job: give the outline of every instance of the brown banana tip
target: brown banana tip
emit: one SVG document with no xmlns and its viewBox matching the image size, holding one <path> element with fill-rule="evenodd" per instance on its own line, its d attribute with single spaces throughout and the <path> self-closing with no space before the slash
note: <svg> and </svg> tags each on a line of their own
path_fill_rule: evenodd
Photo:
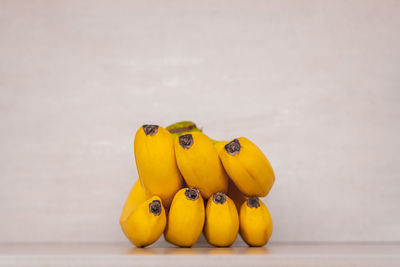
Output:
<svg viewBox="0 0 400 267">
<path fill-rule="evenodd" d="M 235 139 L 224 146 L 226 147 L 224 147 L 228 154 L 233 156 L 239 154 L 240 150 L 241 150 L 241 146 L 238 140 L 239 139 Z"/>
<path fill-rule="evenodd" d="M 159 216 L 161 214 L 162 210 L 161 202 L 158 200 L 153 200 L 149 205 L 149 209 L 150 213 L 151 213 L 156 216 Z"/>
<path fill-rule="evenodd" d="M 198 199 L 199 197 L 199 193 L 200 193 L 198 189 L 194 188 L 186 188 L 185 192 L 185 196 L 186 196 L 188 200 L 193 200 L 193 201 Z"/>
<path fill-rule="evenodd" d="M 194 142 L 192 134 L 184 134 L 186 135 L 179 136 L 179 143 L 184 149 L 188 149 L 192 146 Z"/>
<path fill-rule="evenodd" d="M 260 207 L 259 198 L 257 197 L 249 197 L 247 200 L 247 206 L 251 208 L 256 208 Z"/>
<path fill-rule="evenodd" d="M 223 193 L 216 193 L 213 195 L 213 199 L 214 203 L 219 204 L 224 204 L 226 201 L 226 195 Z"/>
<path fill-rule="evenodd" d="M 156 125 L 147 125 L 147 124 L 142 126 L 143 130 L 146 135 L 154 136 L 158 131 L 158 127 L 160 126 Z"/>
</svg>

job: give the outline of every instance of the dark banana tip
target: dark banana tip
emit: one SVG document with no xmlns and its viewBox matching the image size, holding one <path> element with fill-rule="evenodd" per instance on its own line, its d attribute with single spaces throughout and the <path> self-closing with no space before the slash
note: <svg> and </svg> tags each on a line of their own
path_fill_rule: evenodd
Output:
<svg viewBox="0 0 400 267">
<path fill-rule="evenodd" d="M 179 143 L 184 149 L 188 149 L 192 146 L 194 142 L 192 134 L 187 134 L 179 136 Z"/>
<path fill-rule="evenodd" d="M 154 136 L 158 131 L 158 127 L 160 126 L 156 125 L 143 125 L 142 127 L 144 131 L 145 134 L 147 135 Z"/>
<path fill-rule="evenodd" d="M 216 193 L 213 195 L 213 199 L 214 203 L 219 204 L 224 204 L 226 201 L 226 195 L 223 193 Z"/>
<path fill-rule="evenodd" d="M 257 197 L 249 197 L 247 200 L 247 206 L 251 208 L 256 208 L 260 207 L 259 198 Z"/>
<path fill-rule="evenodd" d="M 232 141 L 225 145 L 225 147 L 224 147 L 228 154 L 232 155 L 233 156 L 239 154 L 241 149 L 241 146 L 238 139 L 237 139 L 232 140 Z"/>
<path fill-rule="evenodd" d="M 199 193 L 200 193 L 198 189 L 194 188 L 186 188 L 185 192 L 185 196 L 186 196 L 188 200 L 193 200 L 193 201 L 198 199 L 199 197 Z"/>
<path fill-rule="evenodd" d="M 153 200 L 149 205 L 149 209 L 150 213 L 151 213 L 156 216 L 159 216 L 161 214 L 162 210 L 161 202 L 158 200 Z"/>
</svg>

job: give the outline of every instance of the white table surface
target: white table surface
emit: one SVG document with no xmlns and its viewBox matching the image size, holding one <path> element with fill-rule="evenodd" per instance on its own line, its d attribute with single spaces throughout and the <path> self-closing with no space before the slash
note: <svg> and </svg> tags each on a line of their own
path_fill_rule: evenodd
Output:
<svg viewBox="0 0 400 267">
<path fill-rule="evenodd" d="M 62 244 L 58 243 L 50 244 L 0 244 L 0 266 L 224 266 L 351 266 L 400 266 L 400 243 L 273 243 L 261 248 L 250 248 L 241 242 L 236 242 L 234 247 L 228 248 L 215 248 L 203 243 L 198 244 L 193 248 L 176 248 L 164 242 L 159 242 L 154 245 L 145 249 L 134 248 L 125 243 L 113 244 Z"/>
</svg>

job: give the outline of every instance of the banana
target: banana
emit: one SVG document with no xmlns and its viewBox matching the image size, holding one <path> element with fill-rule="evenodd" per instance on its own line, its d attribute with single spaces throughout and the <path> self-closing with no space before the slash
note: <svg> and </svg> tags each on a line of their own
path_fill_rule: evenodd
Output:
<svg viewBox="0 0 400 267">
<path fill-rule="evenodd" d="M 164 231 L 166 226 L 166 216 L 164 208 L 161 202 L 161 199 L 157 196 L 153 196 L 141 204 L 135 209 L 131 213 L 126 220 L 122 222 L 121 226 L 124 233 L 129 240 L 137 247 L 144 247 L 149 245 L 153 243 L 158 240 L 158 239 Z"/>
<path fill-rule="evenodd" d="M 164 235 L 167 241 L 178 246 L 185 247 L 190 247 L 194 245 L 198 239 L 202 231 L 205 218 L 205 211 L 203 199 L 199 191 L 194 188 L 185 188 L 178 191 L 175 196 L 170 207 L 168 217 L 168 223 Z"/>
<path fill-rule="evenodd" d="M 136 133 L 134 144 L 134 148 L 135 158 L 140 180 L 146 192 L 147 192 L 151 195 L 156 195 L 160 197 L 165 207 L 169 207 L 174 195 L 182 186 L 182 178 L 175 160 L 174 139 L 170 133 L 162 127 L 155 125 L 143 125 Z"/>
<path fill-rule="evenodd" d="M 224 148 L 220 150 L 219 155 L 225 170 L 240 191 L 247 196 L 252 196 L 263 197 L 267 195 L 274 184 L 275 176 L 272 168 L 268 160 L 261 150 L 253 143 L 245 137 L 241 137 L 236 139 L 235 139 L 225 145 Z"/>
<path fill-rule="evenodd" d="M 122 224 L 122 222 L 126 220 L 133 210 L 139 205 L 145 201 L 149 198 L 150 198 L 150 195 L 146 193 L 140 183 L 140 179 L 137 179 L 129 194 L 127 199 L 124 205 L 120 218 L 120 224 Z"/>
<path fill-rule="evenodd" d="M 246 201 L 247 197 L 240 192 L 240 191 L 231 180 L 232 179 L 229 179 L 228 192 L 227 194 L 234 202 L 238 212 L 239 213 L 241 205 Z"/>
<path fill-rule="evenodd" d="M 223 168 L 216 149 L 210 139 L 204 134 L 200 132 L 194 132 L 182 135 L 175 139 L 175 147 L 176 159 L 179 169 L 181 172 L 187 185 L 190 187 L 198 188 L 205 199 L 209 198 L 213 193 L 220 192 L 227 193 L 228 178 L 226 173 Z"/>
<path fill-rule="evenodd" d="M 234 242 L 237 236 L 239 228 L 239 218 L 237 210 L 233 201 L 227 196 L 223 193 L 215 193 L 212 198 L 211 196 L 207 202 L 206 211 L 206 217 L 204 233 L 207 240 L 211 245 L 222 247 L 227 246 L 231 246 Z"/>
<path fill-rule="evenodd" d="M 273 225 L 271 216 L 265 204 L 256 197 L 249 197 L 246 202 L 243 203 L 240 209 L 240 234 L 244 241 L 250 246 L 262 246 L 266 244 L 270 238 L 273 230 Z"/>
</svg>

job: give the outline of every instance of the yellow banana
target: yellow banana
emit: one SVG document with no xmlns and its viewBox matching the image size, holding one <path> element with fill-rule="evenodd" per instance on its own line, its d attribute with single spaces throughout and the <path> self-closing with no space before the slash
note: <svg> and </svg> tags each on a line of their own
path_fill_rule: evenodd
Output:
<svg viewBox="0 0 400 267">
<path fill-rule="evenodd" d="M 206 238 L 209 243 L 215 246 L 231 246 L 234 242 L 237 236 L 239 228 L 239 218 L 237 210 L 233 201 L 227 196 L 223 193 L 217 193 L 208 199 L 206 210 L 206 217 L 204 233 Z"/>
<path fill-rule="evenodd" d="M 275 176 L 272 168 L 268 160 L 261 150 L 253 143 L 245 137 L 240 137 L 226 144 L 224 148 L 220 150 L 219 155 L 225 169 L 231 179 L 242 193 L 247 196 L 254 196 L 263 197 L 267 195 L 274 184 Z"/>
<path fill-rule="evenodd" d="M 204 134 L 200 132 L 193 132 L 191 133 L 182 135 L 175 139 L 175 146 L 176 160 L 179 168 L 188 186 L 198 188 L 205 199 L 209 198 L 213 193 L 220 192 L 227 193 L 228 178 L 223 168 L 216 149 L 210 139 Z"/>
<path fill-rule="evenodd" d="M 240 192 L 240 191 L 231 180 L 232 179 L 229 179 L 228 192 L 227 194 L 234 202 L 238 212 L 240 211 L 240 208 L 244 201 L 245 202 L 247 198 L 247 197 Z"/>
<path fill-rule="evenodd" d="M 199 191 L 194 188 L 185 188 L 178 191 L 175 196 L 170 207 L 168 217 L 168 223 L 164 235 L 167 241 L 178 246 L 185 247 L 190 247 L 194 245 L 198 239 L 202 231 L 205 218 L 205 211 L 203 199 Z"/>
<path fill-rule="evenodd" d="M 164 206 L 169 207 L 174 195 L 182 186 L 182 178 L 175 160 L 174 139 L 170 133 L 162 127 L 155 125 L 143 125 L 137 132 L 135 137 L 134 146 L 135 158 L 140 180 L 146 192 L 147 192 L 151 195 L 158 195 L 162 200 Z"/>
<path fill-rule="evenodd" d="M 166 217 L 164 208 L 161 202 L 161 199 L 157 196 L 153 196 L 141 204 L 134 210 L 131 213 L 126 220 L 122 222 L 121 226 L 124 233 L 129 240 L 137 247 L 144 247 L 156 242 L 163 232 L 164 232 L 166 224 Z"/>
<path fill-rule="evenodd" d="M 265 204 L 256 197 L 249 197 L 247 201 L 243 203 L 240 209 L 240 233 L 244 241 L 250 246 L 262 246 L 266 244 L 270 238 L 273 230 L 273 225 L 271 216 Z"/>
<path fill-rule="evenodd" d="M 124 205 L 120 218 L 120 224 L 128 218 L 128 217 L 135 208 L 139 205 L 145 201 L 150 197 L 150 195 L 146 193 L 140 183 L 140 179 L 137 179 L 129 194 L 127 199 Z"/>
</svg>

